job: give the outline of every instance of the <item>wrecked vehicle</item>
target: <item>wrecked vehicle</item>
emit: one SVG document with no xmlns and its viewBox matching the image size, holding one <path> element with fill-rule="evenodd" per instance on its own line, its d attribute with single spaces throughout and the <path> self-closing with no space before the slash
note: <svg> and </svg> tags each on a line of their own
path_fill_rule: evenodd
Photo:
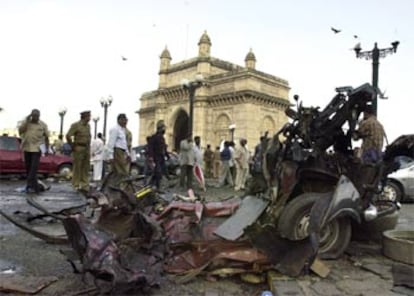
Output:
<svg viewBox="0 0 414 296">
<path fill-rule="evenodd" d="M 396 169 L 395 157 L 401 155 L 413 156 L 413 137 L 403 137 L 405 141 L 398 139 L 388 146 L 380 163 L 364 163 L 359 157 L 355 156 L 352 144 L 352 136 L 356 129 L 360 113 L 370 104 L 376 95 L 376 91 L 370 84 L 365 84 L 355 89 L 349 87 L 337 88 L 337 93 L 328 105 L 322 111 L 317 107 L 304 107 L 296 96 L 297 109 L 289 108 L 285 112 L 291 120 L 271 139 L 267 139 L 264 144 L 267 148 L 263 156 L 263 176 L 266 186 L 262 186 L 263 192 L 269 192 L 271 203 L 268 208 L 267 223 L 275 226 L 275 230 L 281 237 L 294 241 L 299 241 L 309 236 L 312 230 L 317 233 L 318 254 L 322 258 L 339 258 L 351 241 L 352 223 L 358 224 L 360 228 L 377 223 L 377 232 L 394 228 L 397 223 L 399 204 L 381 194 L 387 175 Z M 312 214 L 319 217 L 319 225 L 311 227 Z M 260 189 L 255 188 L 255 192 L 260 192 Z"/>
<path fill-rule="evenodd" d="M 291 120 L 271 139 L 265 140 L 262 173 L 254 177 L 258 184 L 262 181 L 263 186 L 253 186 L 245 196 L 216 201 L 208 201 L 190 192 L 185 196 L 170 192 L 162 193 L 140 183 L 140 177 L 129 178 L 116 183 L 109 173 L 99 190 L 89 192 L 85 197 L 88 203 L 70 211 L 49 213 L 30 196 L 27 200 L 45 215 L 52 216 L 64 225 L 66 238 L 47 236 L 27 227 L 27 231 L 51 243 L 70 243 L 74 252 L 68 258 L 76 273 L 92 275 L 100 293 L 125 294 L 137 290 L 146 291 L 161 284 L 161 278 L 165 272 L 175 275 L 175 281 L 180 283 L 189 281 L 198 275 L 213 276 L 245 275 L 275 269 L 289 276 L 296 276 L 309 271 L 318 256 L 324 258 L 337 258 L 343 253 L 351 238 L 351 219 L 361 224 L 397 214 L 398 204 L 381 196 L 380 192 L 387 174 L 396 169 L 393 159 L 397 155 L 406 155 L 413 153 L 414 139 L 406 136 L 387 147 L 382 164 L 365 164 L 353 155 L 351 138 L 359 116 L 365 105 L 372 101 L 376 90 L 367 84 L 355 89 L 349 88 L 339 89 L 337 94 L 324 110 L 303 107 L 298 101 L 297 108 L 286 111 Z M 12 218 L 0 210 L 1 214 L 14 223 Z"/>
</svg>

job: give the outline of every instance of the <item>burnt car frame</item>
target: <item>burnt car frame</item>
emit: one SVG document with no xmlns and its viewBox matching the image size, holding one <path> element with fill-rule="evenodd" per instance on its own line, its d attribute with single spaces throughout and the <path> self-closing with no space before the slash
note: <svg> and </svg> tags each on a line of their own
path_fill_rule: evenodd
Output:
<svg viewBox="0 0 414 296">
<path fill-rule="evenodd" d="M 319 222 L 318 245 L 319 255 L 324 258 L 337 258 L 344 252 L 351 239 L 352 230 L 351 223 L 355 222 L 363 228 L 367 225 L 377 223 L 377 231 L 381 232 L 395 227 L 398 217 L 398 205 L 395 200 L 385 200 L 381 194 L 387 175 L 396 169 L 393 159 L 400 155 L 412 156 L 411 138 L 406 141 L 396 141 L 388 146 L 382 162 L 375 164 L 367 164 L 354 155 L 352 137 L 356 129 L 360 115 L 376 96 L 377 90 L 367 83 L 357 88 L 348 87 L 338 88 L 337 93 L 328 105 L 322 111 L 317 107 L 304 107 L 296 96 L 296 108 L 287 108 L 286 113 L 291 120 L 271 139 L 263 140 L 266 151 L 263 156 L 263 185 L 262 192 L 268 192 L 272 201 L 266 222 L 275 225 L 275 230 L 281 237 L 296 241 L 302 240 L 309 236 L 312 212 L 316 204 L 321 203 L 320 208 L 329 205 L 322 213 L 327 216 Z M 346 192 L 338 192 L 345 176 L 350 186 L 342 186 Z"/>
</svg>

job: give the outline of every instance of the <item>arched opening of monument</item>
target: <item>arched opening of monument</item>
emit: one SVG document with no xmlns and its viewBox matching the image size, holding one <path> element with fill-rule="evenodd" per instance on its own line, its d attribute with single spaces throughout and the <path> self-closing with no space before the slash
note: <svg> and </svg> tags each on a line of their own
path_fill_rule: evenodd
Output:
<svg viewBox="0 0 414 296">
<path fill-rule="evenodd" d="M 189 116 L 188 115 L 184 110 L 180 110 L 177 115 L 174 125 L 173 132 L 173 147 L 175 151 L 179 151 L 180 145 L 181 140 L 182 140 L 187 137 L 189 120 Z"/>
</svg>

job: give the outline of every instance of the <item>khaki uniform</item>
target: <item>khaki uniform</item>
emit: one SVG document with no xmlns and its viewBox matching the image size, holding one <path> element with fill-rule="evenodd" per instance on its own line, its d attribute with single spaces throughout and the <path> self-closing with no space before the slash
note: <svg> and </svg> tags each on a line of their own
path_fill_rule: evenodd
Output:
<svg viewBox="0 0 414 296">
<path fill-rule="evenodd" d="M 210 149 L 206 149 L 204 153 L 204 161 L 205 165 L 206 177 L 211 178 L 213 175 L 213 170 L 214 152 Z"/>
<path fill-rule="evenodd" d="M 22 141 L 21 146 L 23 151 L 28 152 L 40 152 L 40 144 L 45 144 L 45 137 L 49 137 L 49 133 L 47 125 L 42 121 L 37 122 L 39 123 L 25 122 L 25 129 L 21 133 Z"/>
<path fill-rule="evenodd" d="M 55 154 L 60 155 L 64 154 L 62 153 L 63 141 L 59 139 L 56 139 L 53 144 L 53 146 Z"/>
<path fill-rule="evenodd" d="M 213 178 L 218 179 L 220 175 L 221 167 L 221 161 L 220 150 L 216 149 L 214 152 L 213 161 Z"/>
<path fill-rule="evenodd" d="M 90 148 L 91 136 L 90 127 L 89 123 L 84 123 L 83 121 L 79 121 L 72 124 L 66 136 L 73 138 L 72 150 L 73 164 L 73 171 L 72 184 L 75 189 L 89 190 L 89 181 L 90 159 Z"/>
<path fill-rule="evenodd" d="M 133 159 L 132 153 L 133 155 L 132 146 L 132 135 L 131 131 L 127 128 L 125 128 L 125 129 L 127 144 L 128 151 L 130 155 L 130 158 L 128 162 L 127 167 L 128 174 L 129 174 L 131 163 L 131 161 L 135 160 L 135 158 Z"/>
<path fill-rule="evenodd" d="M 48 142 L 49 132 L 47 126 L 44 122 L 40 121 L 36 123 L 32 122 L 26 120 L 19 128 L 19 132 L 22 138 L 21 146 L 24 153 L 24 158 L 27 176 L 27 185 L 26 190 L 32 190 L 37 193 L 40 191 L 38 183 L 37 174 L 40 162 L 41 153 L 41 146 L 44 146 L 45 149 L 48 149 Z"/>
</svg>

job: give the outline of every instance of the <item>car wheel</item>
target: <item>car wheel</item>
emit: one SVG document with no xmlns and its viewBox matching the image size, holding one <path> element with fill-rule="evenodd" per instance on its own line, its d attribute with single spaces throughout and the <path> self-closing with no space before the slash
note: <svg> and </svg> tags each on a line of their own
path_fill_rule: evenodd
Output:
<svg viewBox="0 0 414 296">
<path fill-rule="evenodd" d="M 291 240 L 301 240 L 309 236 L 309 232 L 308 230 L 309 226 L 310 215 L 312 207 L 317 200 L 324 194 L 316 193 L 306 193 L 296 197 L 287 204 L 280 217 L 278 224 L 278 229 L 281 236 Z M 318 253 L 321 258 L 327 258 L 334 259 L 340 257 L 348 246 L 351 239 L 351 224 L 348 217 L 340 217 L 331 221 L 321 230 L 320 234 L 319 249 Z"/>
<path fill-rule="evenodd" d="M 400 187 L 397 183 L 390 180 L 387 180 L 386 186 L 385 184 L 382 194 L 382 197 L 386 199 L 387 200 L 399 202 L 403 201 L 402 200 L 402 191 Z"/>
<path fill-rule="evenodd" d="M 132 176 L 136 176 L 140 175 L 140 170 L 138 166 L 136 165 L 131 165 L 130 170 L 130 175 Z"/>
<path fill-rule="evenodd" d="M 61 177 L 69 177 L 72 173 L 72 165 L 68 164 L 64 164 L 60 166 L 58 170 L 58 175 Z"/>
</svg>

